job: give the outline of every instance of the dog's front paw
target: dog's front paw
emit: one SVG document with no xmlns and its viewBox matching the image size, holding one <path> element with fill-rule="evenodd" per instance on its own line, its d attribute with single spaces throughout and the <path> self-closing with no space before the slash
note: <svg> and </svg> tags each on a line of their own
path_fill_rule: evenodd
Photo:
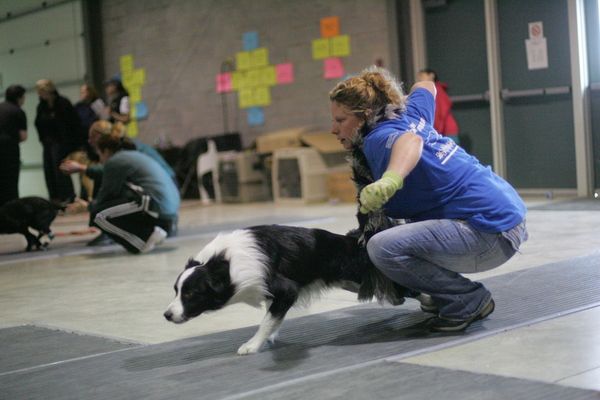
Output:
<svg viewBox="0 0 600 400">
<path fill-rule="evenodd" d="M 238 355 L 245 355 L 254 354 L 258 352 L 262 346 L 262 343 L 258 343 L 251 340 L 241 345 L 243 346 L 240 346 L 237 352 Z"/>
</svg>

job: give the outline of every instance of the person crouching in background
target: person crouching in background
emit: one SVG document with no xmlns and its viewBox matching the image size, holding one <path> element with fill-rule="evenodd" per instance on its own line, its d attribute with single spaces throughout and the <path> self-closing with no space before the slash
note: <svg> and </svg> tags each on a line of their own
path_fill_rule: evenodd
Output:
<svg viewBox="0 0 600 400">
<path fill-rule="evenodd" d="M 132 253 L 144 253 L 150 251 L 165 239 L 174 225 L 180 204 L 179 193 L 173 181 L 161 166 L 150 157 L 135 150 L 135 146 L 128 138 L 111 135 L 102 135 L 97 139 L 96 148 L 104 168 L 101 188 L 96 198 L 91 202 L 89 207 L 93 224 Z"/>
</svg>

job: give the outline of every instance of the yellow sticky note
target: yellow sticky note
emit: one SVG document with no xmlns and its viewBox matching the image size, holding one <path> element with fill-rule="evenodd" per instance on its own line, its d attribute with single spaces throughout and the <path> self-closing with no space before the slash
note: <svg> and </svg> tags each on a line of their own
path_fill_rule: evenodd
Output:
<svg viewBox="0 0 600 400">
<path fill-rule="evenodd" d="M 271 103 L 270 87 L 259 87 L 257 88 L 256 88 L 254 93 L 255 101 L 255 105 L 258 106 L 269 106 Z"/>
<path fill-rule="evenodd" d="M 145 70 L 144 68 L 141 68 L 134 70 L 131 77 L 131 86 L 141 86 L 145 84 Z"/>
<path fill-rule="evenodd" d="M 236 59 L 236 64 L 237 70 L 245 70 L 249 68 L 250 68 L 250 52 L 238 52 L 235 57 Z"/>
<path fill-rule="evenodd" d="M 316 39 L 312 41 L 312 56 L 315 60 L 328 58 L 330 55 L 330 43 L 329 39 L 323 38 L 319 38 L 321 39 Z"/>
<path fill-rule="evenodd" d="M 276 85 L 277 81 L 277 78 L 275 66 L 268 66 L 258 70 L 260 75 L 259 81 L 259 85 L 262 86 L 271 86 Z"/>
<path fill-rule="evenodd" d="M 251 54 L 250 67 L 253 68 L 261 67 L 269 65 L 268 64 L 268 49 L 263 47 L 264 48 L 259 48 L 252 51 Z"/>
<path fill-rule="evenodd" d="M 142 98 L 141 93 L 141 87 L 139 86 L 131 86 L 127 88 L 127 89 L 129 93 L 129 97 L 130 103 L 140 102 Z"/>
<path fill-rule="evenodd" d="M 350 40 L 349 35 L 342 35 L 331 38 L 331 56 L 341 57 L 350 56 Z"/>
<path fill-rule="evenodd" d="M 135 120 L 131 120 L 127 125 L 127 136 L 132 137 L 134 137 L 138 136 L 138 128 L 137 121 Z"/>
<path fill-rule="evenodd" d="M 244 108 L 252 107 L 254 104 L 254 93 L 253 89 L 249 88 L 239 89 L 238 95 L 239 107 L 243 109 Z"/>
<path fill-rule="evenodd" d="M 260 83 L 259 78 L 260 80 L 260 70 L 254 69 L 248 71 L 246 75 L 247 83 L 247 87 L 255 87 L 259 85 Z"/>
<path fill-rule="evenodd" d="M 133 57 L 131 54 L 127 54 L 120 57 L 120 66 L 121 74 L 124 75 L 130 74 L 133 69 Z"/>
<path fill-rule="evenodd" d="M 245 87 L 245 72 L 236 71 L 232 73 L 232 88 L 233 90 L 237 90 L 241 89 Z"/>
</svg>

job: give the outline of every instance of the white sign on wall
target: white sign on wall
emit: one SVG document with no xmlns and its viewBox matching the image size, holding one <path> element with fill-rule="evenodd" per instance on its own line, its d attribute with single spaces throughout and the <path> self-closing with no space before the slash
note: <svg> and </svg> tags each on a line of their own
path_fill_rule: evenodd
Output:
<svg viewBox="0 0 600 400">
<path fill-rule="evenodd" d="M 537 22 L 532 22 L 528 24 L 529 38 L 525 40 L 528 69 L 531 70 L 548 68 L 548 61 L 547 44 L 546 39 L 543 34 L 543 23 L 539 21 Z"/>
</svg>

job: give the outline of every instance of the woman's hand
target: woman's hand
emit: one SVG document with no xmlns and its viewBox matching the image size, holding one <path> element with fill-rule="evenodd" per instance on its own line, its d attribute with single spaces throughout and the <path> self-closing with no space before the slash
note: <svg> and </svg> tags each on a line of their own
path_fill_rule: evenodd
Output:
<svg viewBox="0 0 600 400">
<path fill-rule="evenodd" d="M 403 185 L 403 177 L 393 171 L 387 170 L 380 179 L 364 187 L 360 194 L 360 207 L 359 211 L 364 214 L 374 211 L 382 207 Z"/>
</svg>

